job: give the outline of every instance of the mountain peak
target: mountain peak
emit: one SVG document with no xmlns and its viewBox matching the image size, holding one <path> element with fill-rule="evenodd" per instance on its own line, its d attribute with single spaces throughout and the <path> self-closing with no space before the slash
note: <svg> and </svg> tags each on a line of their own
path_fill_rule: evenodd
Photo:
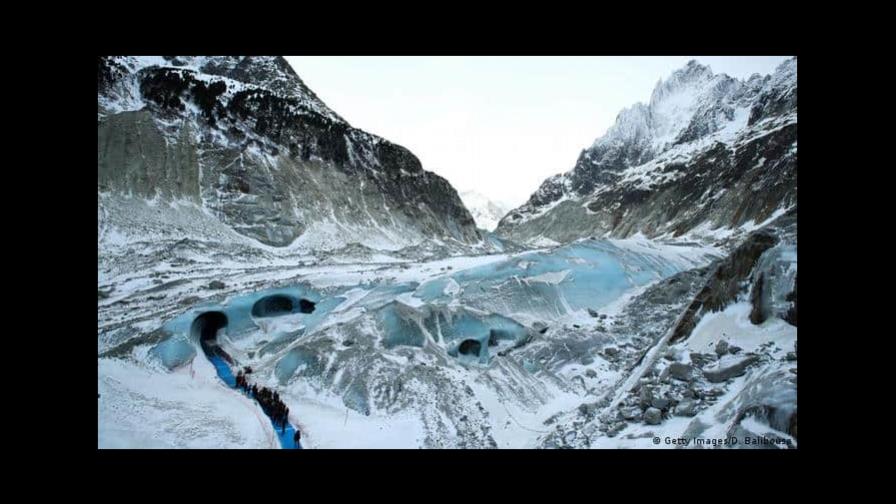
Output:
<svg viewBox="0 0 896 504">
<path fill-rule="evenodd" d="M 511 207 L 501 202 L 493 200 L 482 194 L 474 190 L 460 191 L 459 195 L 464 204 L 470 212 L 478 227 L 490 231 L 494 230 L 502 218 L 507 214 Z"/>
<path fill-rule="evenodd" d="M 752 141 L 768 142 L 771 137 L 750 134 L 775 132 L 775 139 L 783 145 L 791 143 L 796 124 L 796 62 L 795 58 L 784 61 L 771 75 L 754 75 L 745 81 L 720 73 L 714 74 L 710 68 L 693 59 L 657 83 L 647 105 L 640 102 L 622 110 L 605 133 L 580 155 L 573 169 L 564 174 L 546 179 L 525 205 L 511 212 L 499 228 L 499 234 L 524 239 L 538 235 L 557 240 L 567 240 L 588 234 L 612 232 L 619 236 L 627 236 L 639 230 L 647 234 L 659 235 L 669 230 L 667 209 L 644 220 L 648 212 L 641 202 L 650 201 L 651 209 L 668 207 L 681 198 L 680 215 L 690 215 L 690 220 L 679 219 L 677 233 L 690 229 L 701 218 L 688 207 L 699 199 L 706 212 L 714 211 L 712 225 L 740 226 L 750 218 L 743 211 L 730 209 L 753 197 L 752 193 L 741 193 L 730 201 L 732 207 L 719 211 L 706 202 L 707 186 L 713 179 L 705 170 L 716 165 L 722 174 L 742 162 L 759 173 L 769 160 L 759 158 L 762 151 L 743 151 L 724 147 Z M 772 212 L 790 205 L 792 194 L 789 189 L 794 149 L 779 155 L 774 174 L 762 180 L 784 181 L 764 203 L 749 205 L 756 222 L 765 220 Z M 686 178 L 690 181 L 679 187 L 700 189 L 691 194 L 679 193 L 674 182 Z M 560 216 L 571 224 L 563 229 Z M 661 195 L 663 188 L 676 196 Z M 743 161 L 751 152 L 758 157 Z M 559 204 L 567 199 L 576 201 L 571 204 Z"/>
<path fill-rule="evenodd" d="M 653 107 L 671 95 L 684 88 L 688 88 L 701 85 L 712 80 L 715 76 L 709 66 L 702 65 L 695 60 L 690 60 L 684 67 L 674 71 L 665 81 L 661 79 L 655 87 L 651 95 L 650 104 Z"/>
</svg>

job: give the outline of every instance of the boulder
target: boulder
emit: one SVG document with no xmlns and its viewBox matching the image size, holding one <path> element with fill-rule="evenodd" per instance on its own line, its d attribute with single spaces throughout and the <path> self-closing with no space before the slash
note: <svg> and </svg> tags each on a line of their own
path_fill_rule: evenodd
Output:
<svg viewBox="0 0 896 504">
<path fill-rule="evenodd" d="M 595 371 L 592 369 L 587 369 L 585 372 L 585 376 L 589 378 L 595 378 L 597 375 L 596 371 Z"/>
<path fill-rule="evenodd" d="M 650 407 L 653 401 L 653 395 L 651 387 L 641 387 L 639 394 L 639 405 L 643 408 Z"/>
<path fill-rule="evenodd" d="M 620 433 L 625 427 L 625 423 L 616 423 L 607 428 L 606 435 L 609 437 L 614 437 Z"/>
<path fill-rule="evenodd" d="M 691 378 L 693 367 L 687 364 L 677 362 L 673 362 L 668 368 L 670 376 L 675 379 L 683 381 L 689 381 Z"/>
<path fill-rule="evenodd" d="M 731 359 L 722 359 L 713 367 L 703 369 L 703 373 L 706 379 L 712 383 L 719 383 L 738 376 L 745 374 L 747 368 L 759 360 L 758 356 L 754 354 L 749 354 L 742 357 L 729 356 Z"/>
<path fill-rule="evenodd" d="M 658 408 L 652 407 L 646 410 L 644 414 L 644 422 L 649 425 L 657 425 L 661 423 L 662 417 L 662 413 Z"/>
<path fill-rule="evenodd" d="M 670 399 L 663 397 L 654 397 L 651 402 L 651 406 L 660 410 L 664 410 L 668 408 L 670 404 Z"/>
<path fill-rule="evenodd" d="M 595 414 L 598 408 L 597 403 L 582 403 L 578 408 L 579 414 L 588 418 L 592 418 Z"/>
<path fill-rule="evenodd" d="M 706 354 L 695 352 L 690 354 L 690 359 L 693 364 L 698 367 L 702 367 L 715 361 L 716 357 L 711 354 Z"/>
<path fill-rule="evenodd" d="M 728 342 L 725 340 L 720 340 L 717 344 L 715 348 L 715 352 L 720 358 L 728 352 L 729 346 Z"/>
<path fill-rule="evenodd" d="M 691 417 L 696 416 L 696 402 L 691 399 L 685 399 L 678 403 L 674 409 L 674 413 L 676 416 Z"/>
<path fill-rule="evenodd" d="M 598 318 L 600 315 L 599 313 L 591 308 L 588 308 L 587 311 L 590 316 L 594 318 Z"/>
<path fill-rule="evenodd" d="M 642 414 L 640 409 L 635 407 L 631 407 L 627 408 L 620 409 L 620 414 L 623 419 L 631 421 L 634 420 L 638 420 L 641 418 Z"/>
<path fill-rule="evenodd" d="M 217 290 L 224 289 L 227 285 L 218 280 L 214 280 L 208 284 L 208 288 Z"/>
</svg>

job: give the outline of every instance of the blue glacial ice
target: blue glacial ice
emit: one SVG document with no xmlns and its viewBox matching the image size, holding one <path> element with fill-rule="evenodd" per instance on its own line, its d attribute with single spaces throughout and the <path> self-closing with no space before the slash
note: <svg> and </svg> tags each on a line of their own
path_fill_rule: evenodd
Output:
<svg viewBox="0 0 896 504">
<path fill-rule="evenodd" d="M 489 312 L 513 316 L 522 314 L 538 318 L 556 318 L 575 311 L 590 308 L 598 309 L 612 302 L 631 289 L 669 276 L 683 269 L 685 265 L 658 254 L 641 253 L 619 247 L 608 241 L 591 240 L 563 246 L 548 252 L 534 252 L 518 255 L 506 260 L 469 269 L 423 283 L 414 294 L 426 303 L 446 303 L 457 297 L 465 305 Z"/>
<path fill-rule="evenodd" d="M 304 285 L 297 285 L 292 287 L 264 290 L 230 298 L 222 303 L 199 304 L 162 325 L 161 330 L 169 336 L 151 349 L 150 354 L 158 359 L 169 369 L 185 364 L 195 355 L 199 346 L 201 324 L 196 322 L 205 314 L 218 313 L 223 315 L 225 322 L 218 334 L 226 334 L 229 339 L 236 340 L 260 328 L 255 319 L 268 317 L 278 314 L 302 313 L 302 331 L 310 331 L 323 321 L 332 310 L 345 299 L 338 296 L 324 297 L 316 290 Z M 276 299 L 270 307 L 259 309 L 259 304 L 264 304 L 267 299 Z M 272 307 L 281 309 L 282 313 L 273 313 Z M 275 340 L 282 335 L 274 335 Z"/>
<path fill-rule="evenodd" d="M 440 276 L 424 282 L 393 283 L 386 281 L 341 287 L 326 294 L 305 284 L 250 293 L 232 298 L 223 303 L 196 306 L 162 326 L 172 336 L 153 348 L 153 352 L 167 367 L 175 367 L 188 361 L 196 353 L 199 337 L 193 321 L 206 312 L 220 312 L 228 319 L 223 331 L 230 343 L 246 351 L 257 342 L 249 337 L 262 327 L 277 327 L 265 339 L 259 354 L 278 353 L 275 375 L 283 383 L 296 374 L 317 372 L 319 357 L 291 345 L 316 331 L 328 321 L 338 306 L 341 318 L 352 308 L 358 319 L 372 320 L 374 324 L 361 324 L 386 349 L 397 347 L 425 347 L 429 341 L 461 361 L 488 364 L 498 352 L 529 338 L 527 326 L 537 320 L 552 320 L 587 308 L 600 309 L 630 290 L 696 265 L 700 260 L 686 259 L 684 254 L 662 252 L 645 247 L 620 246 L 610 240 L 585 240 L 546 251 L 536 251 L 514 255 L 502 260 Z M 270 325 L 264 321 L 283 315 L 296 318 L 298 326 Z M 357 299 L 344 293 L 358 289 L 366 291 Z M 340 306 L 350 298 L 349 306 Z"/>
<path fill-rule="evenodd" d="M 320 375 L 323 371 L 323 365 L 320 359 L 314 351 L 299 347 L 292 349 L 283 357 L 278 361 L 275 367 L 275 375 L 281 384 L 287 383 L 291 377 L 297 373 L 301 376 L 315 376 Z"/>
<path fill-rule="evenodd" d="M 392 348 L 396 346 L 407 346 L 422 347 L 425 342 L 425 337 L 416 318 L 418 311 L 399 302 L 391 302 L 377 311 L 383 334 L 382 344 L 386 348 Z"/>
<path fill-rule="evenodd" d="M 195 357 L 196 353 L 196 345 L 192 342 L 182 335 L 173 335 L 163 341 L 155 346 L 150 351 L 150 355 L 158 359 L 163 365 L 169 369 L 173 369 L 181 366 L 187 363 Z"/>
</svg>

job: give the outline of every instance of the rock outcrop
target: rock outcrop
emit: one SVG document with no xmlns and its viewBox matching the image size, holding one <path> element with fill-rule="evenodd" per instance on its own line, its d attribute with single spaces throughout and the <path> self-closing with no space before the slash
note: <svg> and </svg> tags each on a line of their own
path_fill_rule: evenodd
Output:
<svg viewBox="0 0 896 504">
<path fill-rule="evenodd" d="M 429 238 L 468 244 L 482 240 L 473 220 L 448 181 L 423 169 L 417 157 L 402 147 L 351 126 L 316 97 L 282 57 L 99 57 L 98 62 L 98 188 L 101 194 L 124 195 L 152 200 L 185 202 L 199 207 L 240 234 L 274 246 L 286 246 L 301 238 L 311 246 L 318 244 L 342 246 L 352 242 L 389 249 L 412 245 Z"/>
</svg>

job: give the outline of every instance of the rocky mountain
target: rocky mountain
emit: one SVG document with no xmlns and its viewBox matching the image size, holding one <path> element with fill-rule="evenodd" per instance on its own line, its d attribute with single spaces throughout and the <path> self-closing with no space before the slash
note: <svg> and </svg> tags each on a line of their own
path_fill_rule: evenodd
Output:
<svg viewBox="0 0 896 504">
<path fill-rule="evenodd" d="M 292 432 L 301 432 L 302 448 L 797 448 L 797 260 L 795 59 L 783 64 L 775 75 L 739 82 L 692 63 L 658 86 L 651 104 L 628 109 L 610 131 L 584 152 L 575 170 L 547 181 L 528 203 L 503 219 L 498 229 L 528 244 L 476 228 L 472 217 L 448 182 L 425 171 L 409 151 L 350 126 L 311 92 L 281 58 L 203 57 L 100 57 L 98 69 L 98 288 L 97 339 L 98 448 L 297 448 Z M 709 233 L 721 236 L 737 230 L 729 244 L 619 236 Z M 290 409 L 284 424 L 269 391 Z M 265 393 L 236 388 L 239 374 Z M 552 243 L 598 232 L 615 236 Z M 478 219 L 479 201 L 464 194 Z"/>
<path fill-rule="evenodd" d="M 487 197 L 475 191 L 462 191 L 460 194 L 461 199 L 471 214 L 479 228 L 489 231 L 493 231 L 501 219 L 511 209 L 503 203 L 492 201 Z"/>
<path fill-rule="evenodd" d="M 547 238 L 562 242 L 593 235 L 625 238 L 640 232 L 649 237 L 678 236 L 688 233 L 724 236 L 738 229 L 752 229 L 796 206 L 797 130 L 797 58 L 784 61 L 771 76 L 754 75 L 746 81 L 715 73 L 693 60 L 656 86 L 647 104 L 639 103 L 620 112 L 613 127 L 581 153 L 573 170 L 547 179 L 525 204 L 502 219 L 495 233 L 523 242 Z"/>
<path fill-rule="evenodd" d="M 353 127 L 319 100 L 282 57 L 164 57 L 99 57 L 98 62 L 98 184 L 101 212 L 107 223 L 119 223 L 113 235 L 125 240 L 138 238 L 122 220 L 135 213 L 134 200 L 144 200 L 154 207 L 145 213 L 167 212 L 172 204 L 189 207 L 206 228 L 222 223 L 238 234 L 269 246 L 339 247 L 356 242 L 367 247 L 393 249 L 416 245 L 428 239 L 463 244 L 481 241 L 474 221 L 447 180 L 423 169 L 418 159 L 407 149 Z M 184 236 L 197 238 L 193 230 Z"/>
</svg>

